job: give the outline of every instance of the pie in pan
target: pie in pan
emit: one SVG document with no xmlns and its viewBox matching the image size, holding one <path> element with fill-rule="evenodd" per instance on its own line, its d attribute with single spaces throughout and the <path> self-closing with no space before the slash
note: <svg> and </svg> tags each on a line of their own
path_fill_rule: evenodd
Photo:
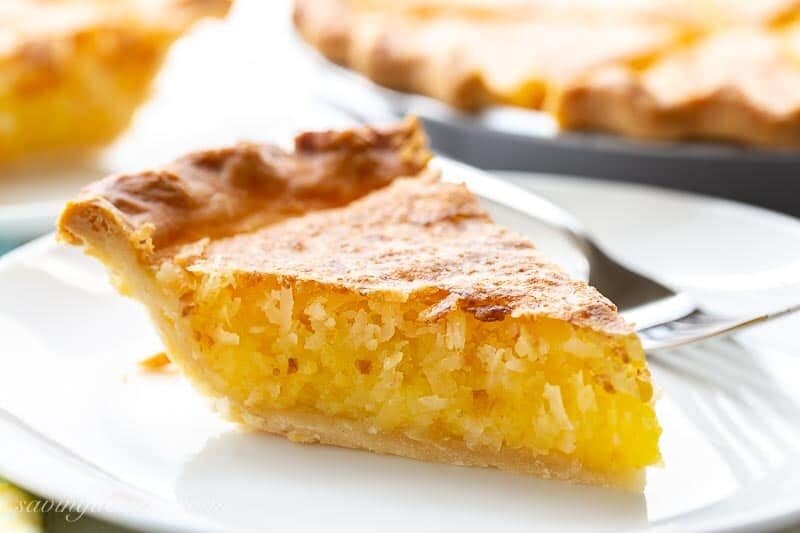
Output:
<svg viewBox="0 0 800 533">
<path fill-rule="evenodd" d="M 294 23 L 302 37 L 329 59 L 362 73 L 377 83 L 398 90 L 429 95 L 461 109 L 475 111 L 498 103 L 551 112 L 563 130 L 590 130 L 612 132 L 640 139 L 695 139 L 725 141 L 756 146 L 791 149 L 800 147 L 800 2 L 796 0 L 749 1 L 745 0 L 452 0 L 295 0 Z"/>
<path fill-rule="evenodd" d="M 430 155 L 416 119 L 390 127 L 302 133 L 296 139 L 293 153 L 268 145 L 248 144 L 191 154 L 158 170 L 110 177 L 88 187 L 64 209 L 57 226 L 60 240 L 78 245 L 107 265 L 119 291 L 144 302 L 163 339 L 170 358 L 224 415 L 250 428 L 283 435 L 296 442 L 329 444 L 459 465 L 491 466 L 555 479 L 641 490 L 644 467 L 659 463 L 659 426 L 653 408 L 653 389 L 641 343 L 613 304 L 586 283 L 571 279 L 522 236 L 494 223 L 474 195 L 462 185 L 446 183 L 427 165 Z"/>
<path fill-rule="evenodd" d="M 0 162 L 45 151 L 94 147 L 112 140 L 127 126 L 135 110 L 147 97 L 151 83 L 171 43 L 202 16 L 224 16 L 233 0 L 1 0 L 0 5 Z"/>
</svg>

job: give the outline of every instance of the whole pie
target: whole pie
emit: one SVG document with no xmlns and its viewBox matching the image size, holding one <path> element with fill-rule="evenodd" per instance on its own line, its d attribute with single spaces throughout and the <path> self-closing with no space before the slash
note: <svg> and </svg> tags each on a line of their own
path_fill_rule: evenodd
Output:
<svg viewBox="0 0 800 533">
<path fill-rule="evenodd" d="M 119 290 L 145 303 L 173 362 L 225 415 L 251 428 L 281 434 L 296 442 L 329 444 L 460 465 L 490 466 L 552 478 L 632 489 L 642 488 L 644 467 L 660 462 L 658 443 L 661 431 L 653 409 L 653 390 L 642 347 L 631 325 L 622 320 L 615 306 L 586 283 L 571 279 L 522 236 L 493 222 L 476 197 L 463 186 L 443 182 L 427 164 L 430 156 L 416 119 L 392 127 L 302 133 L 291 153 L 270 145 L 248 144 L 191 154 L 157 170 L 111 177 L 90 186 L 64 209 L 58 225 L 61 240 L 81 246 L 108 266 Z"/>
<path fill-rule="evenodd" d="M 800 148 L 800 0 L 406 0 L 295 0 L 294 22 L 300 34 L 330 60 L 363 73 L 377 83 L 398 90 L 425 94 L 470 111 L 500 103 L 550 112 L 564 130 L 598 130 L 644 139 L 707 139 L 778 148 Z"/>
<path fill-rule="evenodd" d="M 110 141 L 127 126 L 135 110 L 147 97 L 151 82 L 172 42 L 202 16 L 223 16 L 233 0 L 1 0 L 0 5 L 0 162 L 26 154 L 52 150 L 93 147 Z"/>
</svg>

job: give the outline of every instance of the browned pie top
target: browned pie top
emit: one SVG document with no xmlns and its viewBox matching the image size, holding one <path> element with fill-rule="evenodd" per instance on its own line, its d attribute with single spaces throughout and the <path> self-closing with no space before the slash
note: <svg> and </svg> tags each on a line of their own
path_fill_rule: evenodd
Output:
<svg viewBox="0 0 800 533">
<path fill-rule="evenodd" d="M 23 47 L 33 46 L 42 47 L 52 41 L 70 37 L 78 39 L 89 39 L 91 30 L 117 28 L 134 32 L 142 25 L 167 31 L 180 31 L 200 16 L 223 16 L 230 7 L 232 0 L 21 0 L 1 0 L 0 5 L 0 56 Z M 113 42 L 104 42 L 105 47 L 120 46 Z"/>
<path fill-rule="evenodd" d="M 440 301 L 429 313 L 431 320 L 458 306 L 483 321 L 501 320 L 508 315 L 543 315 L 606 331 L 630 333 L 613 305 L 593 288 L 572 279 L 540 253 L 528 239 L 494 223 L 477 198 L 463 186 L 441 182 L 434 173 L 425 173 L 421 177 L 397 180 L 389 186 L 341 208 L 311 213 L 305 216 L 292 218 L 251 233 L 210 242 L 191 265 L 190 270 L 204 272 L 224 271 L 253 275 L 266 274 L 339 286 L 364 293 L 394 293 L 404 298 L 417 293 L 432 291 L 439 293 Z"/>
<path fill-rule="evenodd" d="M 634 330 L 620 318 L 614 305 L 584 282 L 573 280 L 543 256 L 529 240 L 494 223 L 474 195 L 463 186 L 440 182 L 436 173 L 425 168 L 429 157 L 418 122 L 411 119 L 389 130 L 362 129 L 299 135 L 293 154 L 266 145 L 250 145 L 189 155 L 162 170 L 109 178 L 90 187 L 81 198 L 67 206 L 59 223 L 60 234 L 74 243 L 93 242 L 93 234 L 120 231 L 129 238 L 145 262 L 158 263 L 178 258 L 181 266 L 195 273 L 224 273 L 253 278 L 273 276 L 403 299 L 421 296 L 435 303 L 426 317 L 433 320 L 456 306 L 484 321 L 501 320 L 507 316 L 548 316 L 609 334 L 630 334 Z M 140 246 L 142 229 L 152 226 L 153 246 Z"/>
<path fill-rule="evenodd" d="M 682 25 L 701 26 L 728 24 L 746 24 L 750 25 L 777 24 L 793 17 L 800 6 L 799 0 L 402 0 L 339 0 L 354 9 L 367 12 L 372 11 L 389 12 L 422 18 L 430 18 L 446 16 L 479 19 L 499 19 L 542 18 L 549 19 L 568 18 L 590 22 L 600 22 L 610 20 L 632 20 L 665 22 Z"/>
<path fill-rule="evenodd" d="M 129 85 L 128 76 L 146 76 L 144 69 L 156 62 L 170 42 L 189 29 L 196 20 L 206 16 L 223 17 L 230 7 L 233 0 L 0 0 L 0 85 L 3 91 L 4 107 L 20 105 L 14 98 L 39 98 L 44 91 L 58 87 L 69 80 L 72 71 L 81 71 L 80 76 L 95 82 L 91 69 L 107 69 L 121 77 L 119 83 Z M 99 94 L 105 92 L 99 87 L 91 87 Z"/>
</svg>

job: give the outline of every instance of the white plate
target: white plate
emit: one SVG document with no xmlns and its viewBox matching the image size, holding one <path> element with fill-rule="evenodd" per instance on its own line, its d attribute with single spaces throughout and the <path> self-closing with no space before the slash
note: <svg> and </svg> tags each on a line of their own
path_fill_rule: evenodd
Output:
<svg viewBox="0 0 800 533">
<path fill-rule="evenodd" d="M 666 467 L 650 469 L 644 496 L 570 485 L 485 469 L 451 467 L 322 446 L 301 446 L 276 437 L 244 433 L 218 418 L 178 374 L 148 375 L 137 370 L 137 361 L 161 348 L 141 307 L 111 291 L 102 268 L 76 251 L 57 245 L 48 237 L 9 254 L 0 263 L 0 473 L 45 496 L 66 500 L 75 507 L 73 516 L 86 508 L 105 518 L 143 529 L 303 530 L 323 526 L 330 531 L 375 531 L 375 524 L 402 531 L 583 530 L 757 530 L 785 525 L 800 518 L 800 391 L 796 385 L 800 365 L 795 337 L 800 322 L 794 316 L 752 331 L 734 341 L 720 341 L 663 355 L 652 363 L 656 383 L 664 390 L 656 408 L 664 428 L 662 445 Z M 722 279 L 789 282 L 785 267 L 795 261 L 800 244 L 800 224 L 789 218 L 726 202 L 606 183 L 539 177 L 526 181 L 534 190 L 558 200 L 587 221 L 615 251 L 686 286 Z M 775 306 L 800 297 L 797 282 L 754 299 L 745 287 L 726 298 Z M 518 220 L 517 229 L 538 234 L 539 230 Z"/>
</svg>

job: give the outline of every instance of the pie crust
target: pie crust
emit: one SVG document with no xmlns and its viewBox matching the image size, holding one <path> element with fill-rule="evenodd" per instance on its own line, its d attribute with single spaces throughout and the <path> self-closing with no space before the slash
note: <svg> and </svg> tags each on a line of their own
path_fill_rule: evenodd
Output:
<svg viewBox="0 0 800 533">
<path fill-rule="evenodd" d="M 399 3 L 382 0 L 295 0 L 294 24 L 302 37 L 330 60 L 360 72 L 377 83 L 401 91 L 426 94 L 458 108 L 473 111 L 502 103 L 550 112 L 563 130 L 591 130 L 611 132 L 634 138 L 714 140 L 774 148 L 798 148 L 800 142 L 800 2 L 789 0 L 754 2 L 743 0 L 673 0 L 605 2 L 594 0 L 505 0 L 497 3 L 484 0 L 417 0 Z"/>
</svg>

